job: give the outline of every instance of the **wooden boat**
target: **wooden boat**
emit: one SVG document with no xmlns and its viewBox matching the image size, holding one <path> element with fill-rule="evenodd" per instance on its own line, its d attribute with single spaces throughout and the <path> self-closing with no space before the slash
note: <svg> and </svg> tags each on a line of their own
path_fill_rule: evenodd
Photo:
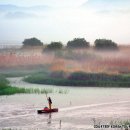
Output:
<svg viewBox="0 0 130 130">
<path fill-rule="evenodd" d="M 37 110 L 38 115 L 39 114 L 46 113 L 58 112 L 58 108 L 52 108 L 54 109 L 49 109 Z"/>
</svg>

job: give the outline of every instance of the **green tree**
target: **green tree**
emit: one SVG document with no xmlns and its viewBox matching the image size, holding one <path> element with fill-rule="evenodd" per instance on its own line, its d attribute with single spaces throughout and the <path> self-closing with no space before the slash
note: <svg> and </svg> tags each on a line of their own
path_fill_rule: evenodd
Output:
<svg viewBox="0 0 130 130">
<path fill-rule="evenodd" d="M 108 50 L 114 50 L 118 48 L 117 44 L 111 40 L 103 39 L 96 39 L 94 43 L 95 50 L 96 49 L 98 49 L 105 50 L 103 49 Z"/>
<path fill-rule="evenodd" d="M 52 42 L 46 46 L 45 50 L 48 51 L 52 51 L 61 50 L 63 48 L 63 44 L 60 42 Z"/>
<path fill-rule="evenodd" d="M 67 46 L 67 48 L 77 49 L 80 48 L 88 48 L 90 46 L 89 42 L 88 42 L 83 38 L 75 38 L 71 41 L 68 41 Z"/>
<path fill-rule="evenodd" d="M 43 43 L 38 39 L 34 37 L 33 38 L 25 39 L 23 42 L 23 46 L 43 46 Z"/>
</svg>

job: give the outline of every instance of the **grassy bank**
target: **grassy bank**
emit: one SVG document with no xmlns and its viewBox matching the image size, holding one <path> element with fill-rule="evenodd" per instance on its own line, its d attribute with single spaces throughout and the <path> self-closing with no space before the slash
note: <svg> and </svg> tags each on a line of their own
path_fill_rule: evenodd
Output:
<svg viewBox="0 0 130 130">
<path fill-rule="evenodd" d="M 38 94 L 51 93 L 55 93 L 66 94 L 69 92 L 67 90 L 59 89 L 55 90 L 51 88 L 40 89 L 36 88 L 21 88 L 10 86 L 9 82 L 4 76 L 0 75 L 0 95 L 6 95 L 21 94 L 32 94 L 33 93 Z"/>
<path fill-rule="evenodd" d="M 61 72 L 59 72 L 59 76 L 57 76 L 58 74 L 54 76 L 51 75 L 53 74 L 49 74 L 45 75 L 40 73 L 40 74 L 31 75 L 25 78 L 24 77 L 24 81 L 32 83 L 43 84 L 55 85 L 62 86 L 84 86 L 101 87 L 130 87 L 130 77 L 128 74 L 127 76 L 121 75 L 113 75 L 92 73 L 76 72 L 71 74 L 67 77 L 62 76 L 63 74 L 63 72 L 61 76 Z"/>
</svg>

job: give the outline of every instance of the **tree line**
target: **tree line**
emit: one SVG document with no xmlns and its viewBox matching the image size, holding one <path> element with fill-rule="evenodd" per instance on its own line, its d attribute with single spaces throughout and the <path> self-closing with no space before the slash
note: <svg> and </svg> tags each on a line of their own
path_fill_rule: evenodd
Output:
<svg viewBox="0 0 130 130">
<path fill-rule="evenodd" d="M 32 46 L 45 46 L 45 50 L 47 51 L 51 51 L 60 50 L 64 48 L 65 47 L 68 49 L 80 49 L 84 48 L 82 49 L 89 48 L 90 46 L 90 42 L 86 41 L 86 39 L 84 38 L 75 38 L 72 40 L 68 41 L 66 46 L 63 45 L 63 43 L 59 41 L 57 42 L 51 42 L 50 44 L 44 45 L 45 44 L 38 39 L 34 37 L 34 38 L 25 39 L 23 42 L 23 47 Z M 98 50 L 116 50 L 118 47 L 117 43 L 113 42 L 112 40 L 106 39 L 96 39 L 94 43 L 94 48 Z"/>
</svg>

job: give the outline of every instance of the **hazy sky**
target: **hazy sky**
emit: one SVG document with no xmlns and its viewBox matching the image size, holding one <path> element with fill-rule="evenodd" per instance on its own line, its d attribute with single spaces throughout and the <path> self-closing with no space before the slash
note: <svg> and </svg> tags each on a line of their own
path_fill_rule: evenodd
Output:
<svg viewBox="0 0 130 130">
<path fill-rule="evenodd" d="M 111 39 L 116 42 L 120 44 L 130 44 L 130 0 L 0 0 L 0 44 L 14 44 L 21 43 L 25 38 L 36 37 L 45 43 L 48 43 L 52 41 L 62 41 L 65 45 L 68 40 L 71 40 L 76 37 L 84 37 L 89 42 L 93 43 L 95 39 L 100 38 L 104 38 Z"/>
<path fill-rule="evenodd" d="M 1 4 L 12 4 L 22 6 L 28 6 L 41 5 L 56 6 L 77 6 L 81 4 L 82 4 L 88 0 L 0 0 L 1 2 Z"/>
</svg>

